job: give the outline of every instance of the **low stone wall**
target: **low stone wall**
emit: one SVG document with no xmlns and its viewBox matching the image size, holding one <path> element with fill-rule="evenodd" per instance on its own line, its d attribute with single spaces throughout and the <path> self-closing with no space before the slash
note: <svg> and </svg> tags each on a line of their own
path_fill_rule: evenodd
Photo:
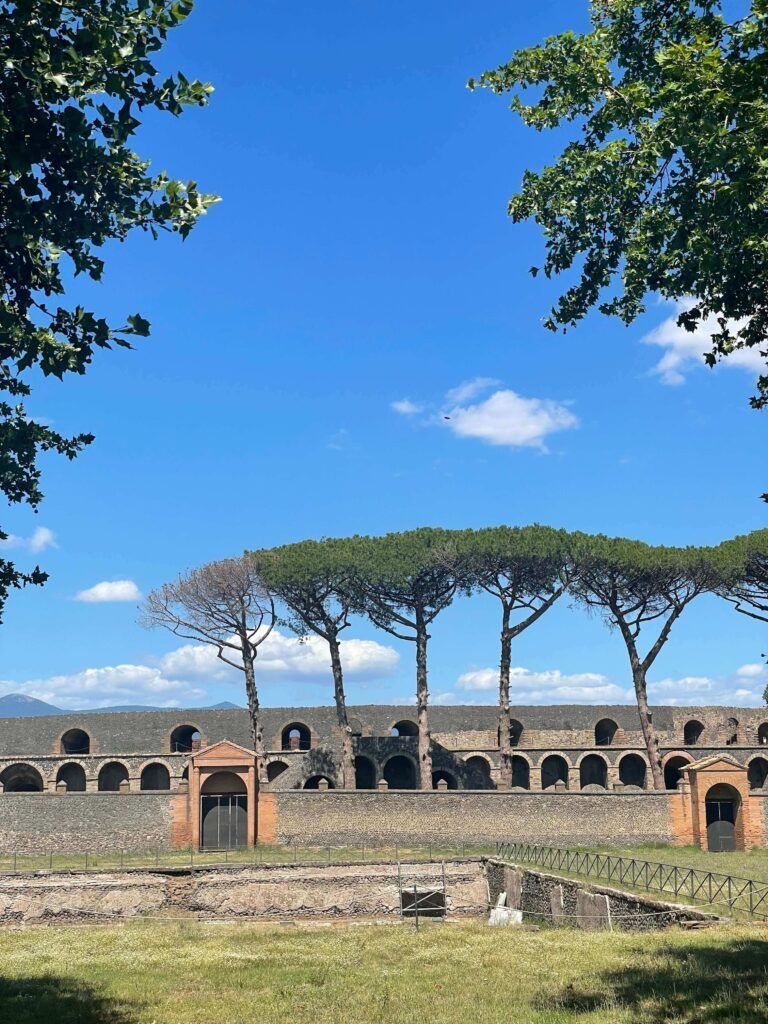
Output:
<svg viewBox="0 0 768 1024">
<path fill-rule="evenodd" d="M 189 843 L 189 833 L 186 794 L 166 792 L 140 792 L 136 793 L 70 793 L 63 795 L 44 793 L 11 793 L 0 795 L 0 853 L 49 853 L 113 852 L 120 850 L 136 850 L 167 849 Z"/>
<path fill-rule="evenodd" d="M 371 845 L 420 844 L 443 842 L 472 842 L 487 843 L 517 838 L 536 843 L 567 845 L 603 843 L 632 845 L 643 842 L 671 842 L 674 838 L 667 793 L 552 793 L 477 791 L 399 791 L 395 792 L 359 791 L 352 792 L 307 790 L 269 793 L 269 801 L 274 803 L 273 839 L 278 842 L 311 845 L 367 844 Z"/>
<path fill-rule="evenodd" d="M 523 911 L 523 922 L 541 920 L 587 930 L 613 928 L 636 931 L 650 931 L 690 922 L 716 922 L 720 919 L 715 915 L 670 902 L 643 897 L 610 888 L 534 871 L 528 868 L 490 859 L 485 865 L 490 899 L 493 905 L 502 891 L 507 894 L 507 907 Z"/>
<path fill-rule="evenodd" d="M 0 879 L 0 923 L 50 923 L 96 919 L 129 918 L 142 915 L 204 918 L 239 918 L 387 916 L 400 915 L 400 885 L 420 891 L 442 888 L 444 876 L 448 911 L 452 914 L 482 914 L 487 907 L 487 884 L 481 860 L 435 864 L 396 864 L 269 866 L 254 868 L 223 868 L 189 871 L 134 871 L 85 875 L 80 873 L 5 876 Z"/>
</svg>

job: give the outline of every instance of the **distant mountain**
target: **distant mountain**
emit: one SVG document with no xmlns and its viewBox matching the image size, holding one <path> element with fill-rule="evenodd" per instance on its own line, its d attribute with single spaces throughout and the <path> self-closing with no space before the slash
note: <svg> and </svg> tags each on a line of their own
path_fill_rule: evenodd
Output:
<svg viewBox="0 0 768 1024">
<path fill-rule="evenodd" d="M 60 708 L 41 700 L 24 695 L 11 693 L 0 698 L 0 717 L 28 717 L 54 715 L 64 713 Z"/>
<path fill-rule="evenodd" d="M 0 718 L 6 718 L 44 716 L 66 714 L 108 712 L 132 712 L 172 710 L 166 707 L 139 705 L 124 705 L 87 709 L 63 709 L 44 701 L 21 694 L 13 693 L 0 697 Z M 228 701 L 223 701 L 202 710 L 219 710 L 240 709 L 238 705 Z"/>
</svg>

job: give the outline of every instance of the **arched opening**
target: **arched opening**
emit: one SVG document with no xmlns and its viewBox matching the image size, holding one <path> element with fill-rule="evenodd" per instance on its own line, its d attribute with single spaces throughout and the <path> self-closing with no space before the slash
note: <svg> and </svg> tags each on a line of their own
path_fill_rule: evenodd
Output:
<svg viewBox="0 0 768 1024">
<path fill-rule="evenodd" d="M 756 757 L 751 760 L 748 766 L 748 781 L 750 789 L 763 789 L 768 779 L 768 759 L 761 757 Z"/>
<path fill-rule="evenodd" d="M 416 767 L 411 759 L 401 755 L 397 755 L 389 759 L 383 767 L 383 775 L 390 789 L 409 790 L 416 789 Z"/>
<path fill-rule="evenodd" d="M 619 764 L 619 781 L 625 785 L 645 788 L 646 783 L 647 769 L 646 763 L 640 755 L 636 754 L 628 754 L 622 758 Z"/>
<path fill-rule="evenodd" d="M 546 790 L 552 787 L 558 782 L 564 782 L 567 788 L 568 782 L 568 764 L 565 758 L 559 755 L 549 755 L 543 761 L 541 765 L 541 781 L 542 789 Z"/>
<path fill-rule="evenodd" d="M 757 740 L 760 745 L 764 745 L 768 744 L 768 722 L 764 722 L 758 727 L 757 734 Z"/>
<path fill-rule="evenodd" d="M 418 737 L 418 727 L 417 723 L 409 720 L 401 720 L 393 725 L 391 729 L 391 735 L 401 737 Z"/>
<path fill-rule="evenodd" d="M 579 766 L 580 788 L 582 789 L 589 785 L 596 785 L 605 788 L 607 787 L 607 765 L 604 759 L 597 755 L 591 754 L 583 758 Z"/>
<path fill-rule="evenodd" d="M 363 734 L 363 724 L 358 718 L 350 718 L 348 721 L 350 732 L 353 738 L 360 738 Z"/>
<path fill-rule="evenodd" d="M 727 721 L 725 745 L 734 745 L 738 743 L 738 729 L 739 723 L 737 719 L 730 717 Z"/>
<path fill-rule="evenodd" d="M 664 766 L 664 781 L 666 790 L 673 790 L 677 788 L 678 784 L 682 777 L 682 769 L 690 763 L 687 758 L 680 756 L 673 756 L 668 759 Z"/>
<path fill-rule="evenodd" d="M 690 720 L 684 724 L 683 738 L 685 746 L 693 746 L 698 744 L 704 732 L 704 724 L 697 720 Z"/>
<path fill-rule="evenodd" d="M 120 788 L 121 783 L 128 780 L 128 770 L 124 765 L 118 762 L 109 762 L 100 769 L 98 777 L 98 790 L 104 792 L 118 792 Z"/>
<path fill-rule="evenodd" d="M 208 777 L 203 784 L 201 790 L 201 848 L 206 849 L 229 849 L 247 846 L 247 792 L 244 780 L 234 773 L 227 771 L 219 771 Z"/>
<path fill-rule="evenodd" d="M 595 738 L 595 745 L 600 746 L 607 746 L 611 745 L 618 729 L 617 722 L 607 718 L 601 720 L 596 724 L 594 732 Z"/>
<path fill-rule="evenodd" d="M 0 775 L 0 781 L 3 785 L 4 791 L 8 793 L 19 792 L 42 792 L 44 788 L 43 779 L 40 773 L 31 765 L 21 763 L 11 765 L 4 769 Z"/>
<path fill-rule="evenodd" d="M 525 758 L 518 756 L 513 756 L 512 761 L 512 787 L 530 789 L 530 767 L 528 762 Z"/>
<path fill-rule="evenodd" d="M 315 775 L 308 778 L 303 785 L 303 789 L 308 790 L 316 790 L 320 788 L 320 782 L 325 781 L 328 785 L 328 789 L 334 789 L 335 787 L 333 780 L 324 775 Z"/>
<path fill-rule="evenodd" d="M 281 735 L 281 748 L 284 751 L 303 750 L 309 750 L 311 747 L 311 732 L 308 726 L 302 723 L 295 722 L 287 725 L 283 728 Z"/>
<path fill-rule="evenodd" d="M 68 755 L 86 755 L 90 753 L 90 738 L 88 733 L 76 727 L 65 732 L 61 738 L 61 753 Z"/>
<path fill-rule="evenodd" d="M 477 755 L 469 757 L 465 760 L 465 765 L 479 775 L 482 779 L 484 784 L 483 788 L 487 788 L 491 786 L 491 768 L 489 763 L 484 757 Z"/>
<path fill-rule="evenodd" d="M 269 782 L 272 782 L 280 776 L 284 772 L 288 769 L 288 764 L 282 761 L 277 760 L 270 762 L 267 766 L 267 777 Z"/>
<path fill-rule="evenodd" d="M 80 764 L 70 763 L 60 767 L 57 773 L 56 780 L 57 783 L 65 782 L 68 792 L 86 792 L 86 777 L 84 768 Z"/>
<path fill-rule="evenodd" d="M 166 790 L 170 790 L 170 775 L 166 766 L 160 763 L 152 763 L 143 767 L 140 778 L 140 789 L 156 791 Z"/>
<path fill-rule="evenodd" d="M 740 798 L 738 792 L 732 787 L 726 784 L 717 784 L 707 792 L 705 802 L 707 833 L 707 847 L 712 852 L 723 852 L 732 851 L 737 848 L 737 838 L 736 833 L 740 808 Z"/>
<path fill-rule="evenodd" d="M 449 790 L 454 790 L 458 789 L 458 785 L 456 777 L 451 773 L 443 769 L 439 769 L 432 772 L 432 788 L 436 790 L 440 781 L 445 781 Z"/>
<path fill-rule="evenodd" d="M 376 771 L 374 763 L 368 758 L 363 756 L 358 755 L 355 759 L 354 763 L 355 769 L 355 789 L 368 790 L 376 789 Z"/>
<path fill-rule="evenodd" d="M 201 739 L 201 734 L 197 727 L 193 725 L 185 724 L 177 726 L 171 733 L 170 740 L 170 751 L 176 753 L 188 753 L 200 749 Z"/>
<path fill-rule="evenodd" d="M 182 772 L 182 776 L 181 777 L 183 781 L 187 781 L 188 783 L 189 777 L 189 765 L 185 766 Z"/>
<path fill-rule="evenodd" d="M 510 720 L 510 744 L 513 748 L 519 746 L 522 740 L 524 729 L 522 723 L 515 719 Z"/>
</svg>

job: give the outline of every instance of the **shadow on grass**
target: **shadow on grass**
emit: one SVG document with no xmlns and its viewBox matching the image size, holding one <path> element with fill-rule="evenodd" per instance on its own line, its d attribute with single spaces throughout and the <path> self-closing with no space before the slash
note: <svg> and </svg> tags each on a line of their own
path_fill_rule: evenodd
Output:
<svg viewBox="0 0 768 1024">
<path fill-rule="evenodd" d="M 36 977 L 9 978 L 0 976 L 0 1021 L 12 1024 L 135 1024 L 136 1018 L 116 1001 L 99 993 L 88 984 L 78 980 L 48 975 Z"/>
<path fill-rule="evenodd" d="M 543 1010 L 565 1010 L 582 1014 L 613 1009 L 628 1014 L 630 1020 L 639 1024 L 661 1024 L 672 1021 L 676 1024 L 757 1024 L 768 1021 L 768 941 L 747 938 L 718 945 L 715 938 L 711 945 L 688 944 L 663 947 L 634 966 L 601 972 L 599 990 L 593 990 L 571 983 L 558 992 L 550 992 L 536 1001 Z M 585 947 L 590 940 L 585 936 Z"/>
</svg>

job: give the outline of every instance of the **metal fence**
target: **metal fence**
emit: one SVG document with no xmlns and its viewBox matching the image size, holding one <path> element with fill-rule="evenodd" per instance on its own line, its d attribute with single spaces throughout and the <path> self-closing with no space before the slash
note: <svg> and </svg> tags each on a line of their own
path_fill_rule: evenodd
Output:
<svg viewBox="0 0 768 1024">
<path fill-rule="evenodd" d="M 663 894 L 711 907 L 743 912 L 762 920 L 768 920 L 768 883 L 694 868 L 647 861 L 635 858 L 556 847 L 501 841 L 496 848 L 497 856 L 502 859 L 553 870 L 588 879 L 601 880 L 631 889 Z"/>
<path fill-rule="evenodd" d="M 307 846 L 290 843 L 281 845 L 261 845 L 240 849 L 218 850 L 202 850 L 192 847 L 175 850 L 157 849 L 139 852 L 122 850 L 75 852 L 32 852 L 0 854 L 0 873 L 84 871 L 142 869 L 201 869 L 228 865 L 237 866 L 368 863 L 378 861 L 442 861 L 494 855 L 494 846 L 473 843 L 409 845 L 386 845 Z"/>
</svg>

